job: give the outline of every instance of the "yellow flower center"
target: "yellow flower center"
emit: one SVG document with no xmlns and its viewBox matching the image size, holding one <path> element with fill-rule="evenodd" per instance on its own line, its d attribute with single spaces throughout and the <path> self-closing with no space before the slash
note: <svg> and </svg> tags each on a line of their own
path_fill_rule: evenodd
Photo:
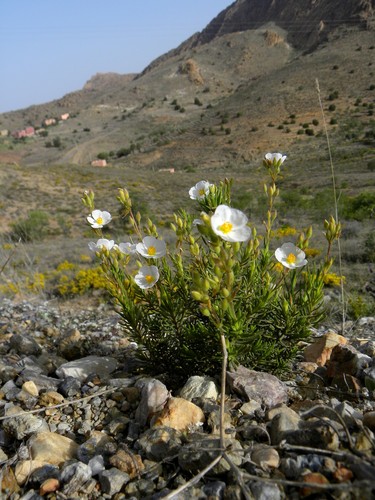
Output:
<svg viewBox="0 0 375 500">
<path fill-rule="evenodd" d="M 103 218 L 100 216 L 99 216 L 96 221 L 98 224 L 103 224 Z"/>
<path fill-rule="evenodd" d="M 147 250 L 149 255 L 153 256 L 154 255 L 156 254 L 156 248 L 153 246 L 149 246 Z"/>
<path fill-rule="evenodd" d="M 289 264 L 294 264 L 296 261 L 296 255 L 292 253 L 291 253 L 287 256 L 286 261 Z"/>
<path fill-rule="evenodd" d="M 224 222 L 223 224 L 218 227 L 219 231 L 220 231 L 225 234 L 227 234 L 232 230 L 233 226 L 230 222 Z"/>
<path fill-rule="evenodd" d="M 154 280 L 154 276 L 150 275 L 146 275 L 145 278 L 145 279 L 149 284 L 153 282 Z"/>
<path fill-rule="evenodd" d="M 205 188 L 204 190 L 203 188 L 199 190 L 199 196 L 205 196 Z"/>
</svg>

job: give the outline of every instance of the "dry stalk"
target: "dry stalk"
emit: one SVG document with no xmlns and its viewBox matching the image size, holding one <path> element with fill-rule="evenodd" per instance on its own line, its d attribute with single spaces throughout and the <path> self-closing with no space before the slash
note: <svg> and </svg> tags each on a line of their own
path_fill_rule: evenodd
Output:
<svg viewBox="0 0 375 500">
<path fill-rule="evenodd" d="M 320 88 L 318 79 L 316 79 L 316 87 L 323 123 L 324 130 L 327 143 L 331 173 L 334 203 L 335 218 L 336 224 L 339 222 L 338 207 L 338 201 L 336 189 L 335 169 L 334 167 L 328 131 L 324 110 L 321 98 Z M 344 285 L 342 267 L 342 260 L 341 245 L 340 238 L 337 238 L 338 252 L 338 259 L 340 279 L 340 284 L 342 307 L 342 325 L 341 323 L 342 334 L 344 334 L 345 328 L 346 311 L 345 310 L 345 302 Z"/>
</svg>

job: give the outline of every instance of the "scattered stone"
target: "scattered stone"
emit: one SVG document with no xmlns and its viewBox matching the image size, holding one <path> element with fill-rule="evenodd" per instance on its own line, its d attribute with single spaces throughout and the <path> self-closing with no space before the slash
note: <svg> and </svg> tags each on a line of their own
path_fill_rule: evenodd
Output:
<svg viewBox="0 0 375 500">
<path fill-rule="evenodd" d="M 181 432 L 169 427 L 155 427 L 148 430 L 142 434 L 137 443 L 140 449 L 146 456 L 150 460 L 158 461 L 176 455 L 179 451 L 182 445 Z"/>
<path fill-rule="evenodd" d="M 126 450 L 118 450 L 115 455 L 111 456 L 109 460 L 110 464 L 112 465 L 121 471 L 127 473 L 130 479 L 137 477 L 139 477 L 144 469 L 144 465 L 140 456 L 140 455 L 132 453 Z"/>
<path fill-rule="evenodd" d="M 36 382 L 30 381 L 25 381 L 22 386 L 22 390 L 33 396 L 37 397 L 39 395 L 39 391 L 35 383 Z"/>
<path fill-rule="evenodd" d="M 43 496 L 49 493 L 52 493 L 56 491 L 60 488 L 60 483 L 58 479 L 54 478 L 50 478 L 45 481 L 41 484 L 39 492 L 41 496 Z"/>
<path fill-rule="evenodd" d="M 14 334 L 10 339 L 9 344 L 10 342 L 10 348 L 14 350 L 17 354 L 22 355 L 34 355 L 38 356 L 42 351 L 40 345 L 31 337 L 26 336 L 18 334 Z"/>
<path fill-rule="evenodd" d="M 3 426 L 4 430 L 15 437 L 16 439 L 20 440 L 31 435 L 45 432 L 49 430 L 49 427 L 46 421 L 38 415 L 31 414 L 26 412 L 21 408 L 12 404 L 8 404 L 10 405 L 5 407 L 5 416 L 10 418 L 4 419 Z"/>
<path fill-rule="evenodd" d="M 100 475 L 100 482 L 103 493 L 110 495 L 111 497 L 120 491 L 124 485 L 129 482 L 130 478 L 128 474 L 119 470 L 113 467 L 111 469 L 103 471 Z"/>
<path fill-rule="evenodd" d="M 172 397 L 167 402 L 160 414 L 152 421 L 152 425 L 157 426 L 165 426 L 182 431 L 198 424 L 203 424 L 205 417 L 203 411 L 196 405 L 182 398 L 176 398 Z"/>
<path fill-rule="evenodd" d="M 32 458 L 41 462 L 58 465 L 68 461 L 77 456 L 78 445 L 71 439 L 52 432 L 43 432 L 30 438 L 28 445 L 29 445 Z"/>
<path fill-rule="evenodd" d="M 91 468 L 87 465 L 81 462 L 74 462 L 76 463 L 69 464 L 63 467 L 60 476 L 60 481 L 63 486 L 62 491 L 63 495 L 71 496 L 79 492 L 80 488 L 87 482 L 91 479 Z"/>
<path fill-rule="evenodd" d="M 115 448 L 114 443 L 114 439 L 103 432 L 97 431 L 93 431 L 89 439 L 79 446 L 77 450 L 77 458 L 81 461 L 87 464 L 93 457 L 97 455 L 101 455 L 106 456 L 111 454 L 112 448 Z"/>
<path fill-rule="evenodd" d="M 268 408 L 271 408 L 280 404 L 285 403 L 288 399 L 287 388 L 278 378 L 270 374 L 263 372 L 258 372 L 239 366 L 235 372 L 228 372 L 228 381 L 230 389 L 242 396 L 246 397 L 248 401 L 254 400 Z"/>
<path fill-rule="evenodd" d="M 15 471 L 15 476 L 18 484 L 23 485 L 27 479 L 31 476 L 34 471 L 42 467 L 46 462 L 39 460 L 24 460 L 20 461 L 16 464 Z"/>
<path fill-rule="evenodd" d="M 304 355 L 305 361 L 316 363 L 320 366 L 324 366 L 331 356 L 332 351 L 336 345 L 343 345 L 347 344 L 348 340 L 344 337 L 332 331 L 330 331 L 315 339 L 313 343 L 306 347 L 304 351 Z"/>
<path fill-rule="evenodd" d="M 191 376 L 188 380 L 180 392 L 180 397 L 185 399 L 191 401 L 195 398 L 203 398 L 216 400 L 219 393 L 215 383 L 212 379 L 202 376 Z"/>
<path fill-rule="evenodd" d="M 168 390 L 164 384 L 158 380 L 154 379 L 141 379 L 136 384 L 136 388 L 141 389 L 141 399 L 136 411 L 135 416 L 136 421 L 142 426 L 146 425 L 154 415 L 161 411 L 168 400 L 170 395 Z"/>
<path fill-rule="evenodd" d="M 375 411 L 372 411 L 365 413 L 363 417 L 363 425 L 367 426 L 371 431 L 375 431 Z"/>
<path fill-rule="evenodd" d="M 264 445 L 262 445 L 255 448 L 251 453 L 251 460 L 261 467 L 264 470 L 275 469 L 279 467 L 280 463 L 280 457 L 278 452 L 274 448 Z"/>
<path fill-rule="evenodd" d="M 71 376 L 82 382 L 86 380 L 89 375 L 94 374 L 99 376 L 102 378 L 107 378 L 118 366 L 117 360 L 111 357 L 88 356 L 77 360 L 71 361 L 60 366 L 56 371 L 56 375 L 61 379 Z"/>
</svg>

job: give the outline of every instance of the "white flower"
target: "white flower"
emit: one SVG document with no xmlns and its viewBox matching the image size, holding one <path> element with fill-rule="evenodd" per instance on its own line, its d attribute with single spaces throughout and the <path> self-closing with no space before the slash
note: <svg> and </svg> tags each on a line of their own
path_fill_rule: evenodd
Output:
<svg viewBox="0 0 375 500">
<path fill-rule="evenodd" d="M 136 251 L 136 244 L 133 244 L 129 242 L 122 242 L 124 243 L 119 243 L 118 248 L 121 252 L 128 255 L 130 254 L 134 254 Z"/>
<path fill-rule="evenodd" d="M 100 250 L 104 248 L 108 250 L 111 250 L 114 246 L 114 240 L 102 239 L 98 239 L 96 243 L 94 242 L 89 242 L 88 246 L 90 250 L 95 252 Z"/>
<path fill-rule="evenodd" d="M 152 236 L 147 236 L 141 241 L 143 242 L 136 245 L 136 251 L 146 258 L 158 258 L 163 257 L 166 253 L 166 246 L 165 242 L 156 238 Z"/>
<path fill-rule="evenodd" d="M 159 279 L 159 272 L 157 266 L 151 265 L 153 266 L 144 266 L 140 268 L 138 274 L 135 275 L 134 279 L 136 283 L 140 288 L 145 289 L 151 288 Z"/>
<path fill-rule="evenodd" d="M 290 242 L 282 244 L 282 246 L 276 249 L 275 254 L 276 259 L 284 266 L 290 269 L 294 269 L 303 266 L 307 264 L 307 260 L 305 258 L 305 253 L 300 249 Z"/>
<path fill-rule="evenodd" d="M 288 156 L 284 156 L 280 153 L 267 153 L 265 156 L 265 161 L 266 159 L 267 163 L 273 164 L 277 164 L 281 165 L 284 162 L 287 157 Z"/>
<path fill-rule="evenodd" d="M 112 218 L 110 213 L 106 211 L 97 210 L 93 210 L 91 214 L 87 218 L 87 220 L 93 228 L 102 228 L 102 227 L 110 222 Z"/>
<path fill-rule="evenodd" d="M 196 185 L 191 188 L 190 187 L 189 194 L 190 198 L 194 200 L 203 200 L 205 197 L 209 192 L 211 184 L 207 181 L 201 181 L 196 184 Z"/>
<path fill-rule="evenodd" d="M 239 210 L 230 207 L 225 205 L 220 205 L 216 208 L 215 212 L 211 218 L 211 226 L 214 232 L 226 241 L 235 242 L 247 241 L 251 235 L 251 230 L 247 225 L 248 220 L 245 214 Z"/>
</svg>

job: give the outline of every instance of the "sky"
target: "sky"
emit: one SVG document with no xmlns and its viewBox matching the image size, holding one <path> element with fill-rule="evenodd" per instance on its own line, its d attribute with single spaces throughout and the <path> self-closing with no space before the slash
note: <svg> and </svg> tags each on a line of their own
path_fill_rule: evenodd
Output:
<svg viewBox="0 0 375 500">
<path fill-rule="evenodd" d="M 113 72 L 124 74 L 140 72 L 154 59 L 177 46 L 197 31 L 201 31 L 221 11 L 232 4 L 234 0 L 8 0 L 0 0 L 0 113 L 39 104 L 63 97 L 67 93 L 78 90 L 96 73 Z"/>
</svg>

